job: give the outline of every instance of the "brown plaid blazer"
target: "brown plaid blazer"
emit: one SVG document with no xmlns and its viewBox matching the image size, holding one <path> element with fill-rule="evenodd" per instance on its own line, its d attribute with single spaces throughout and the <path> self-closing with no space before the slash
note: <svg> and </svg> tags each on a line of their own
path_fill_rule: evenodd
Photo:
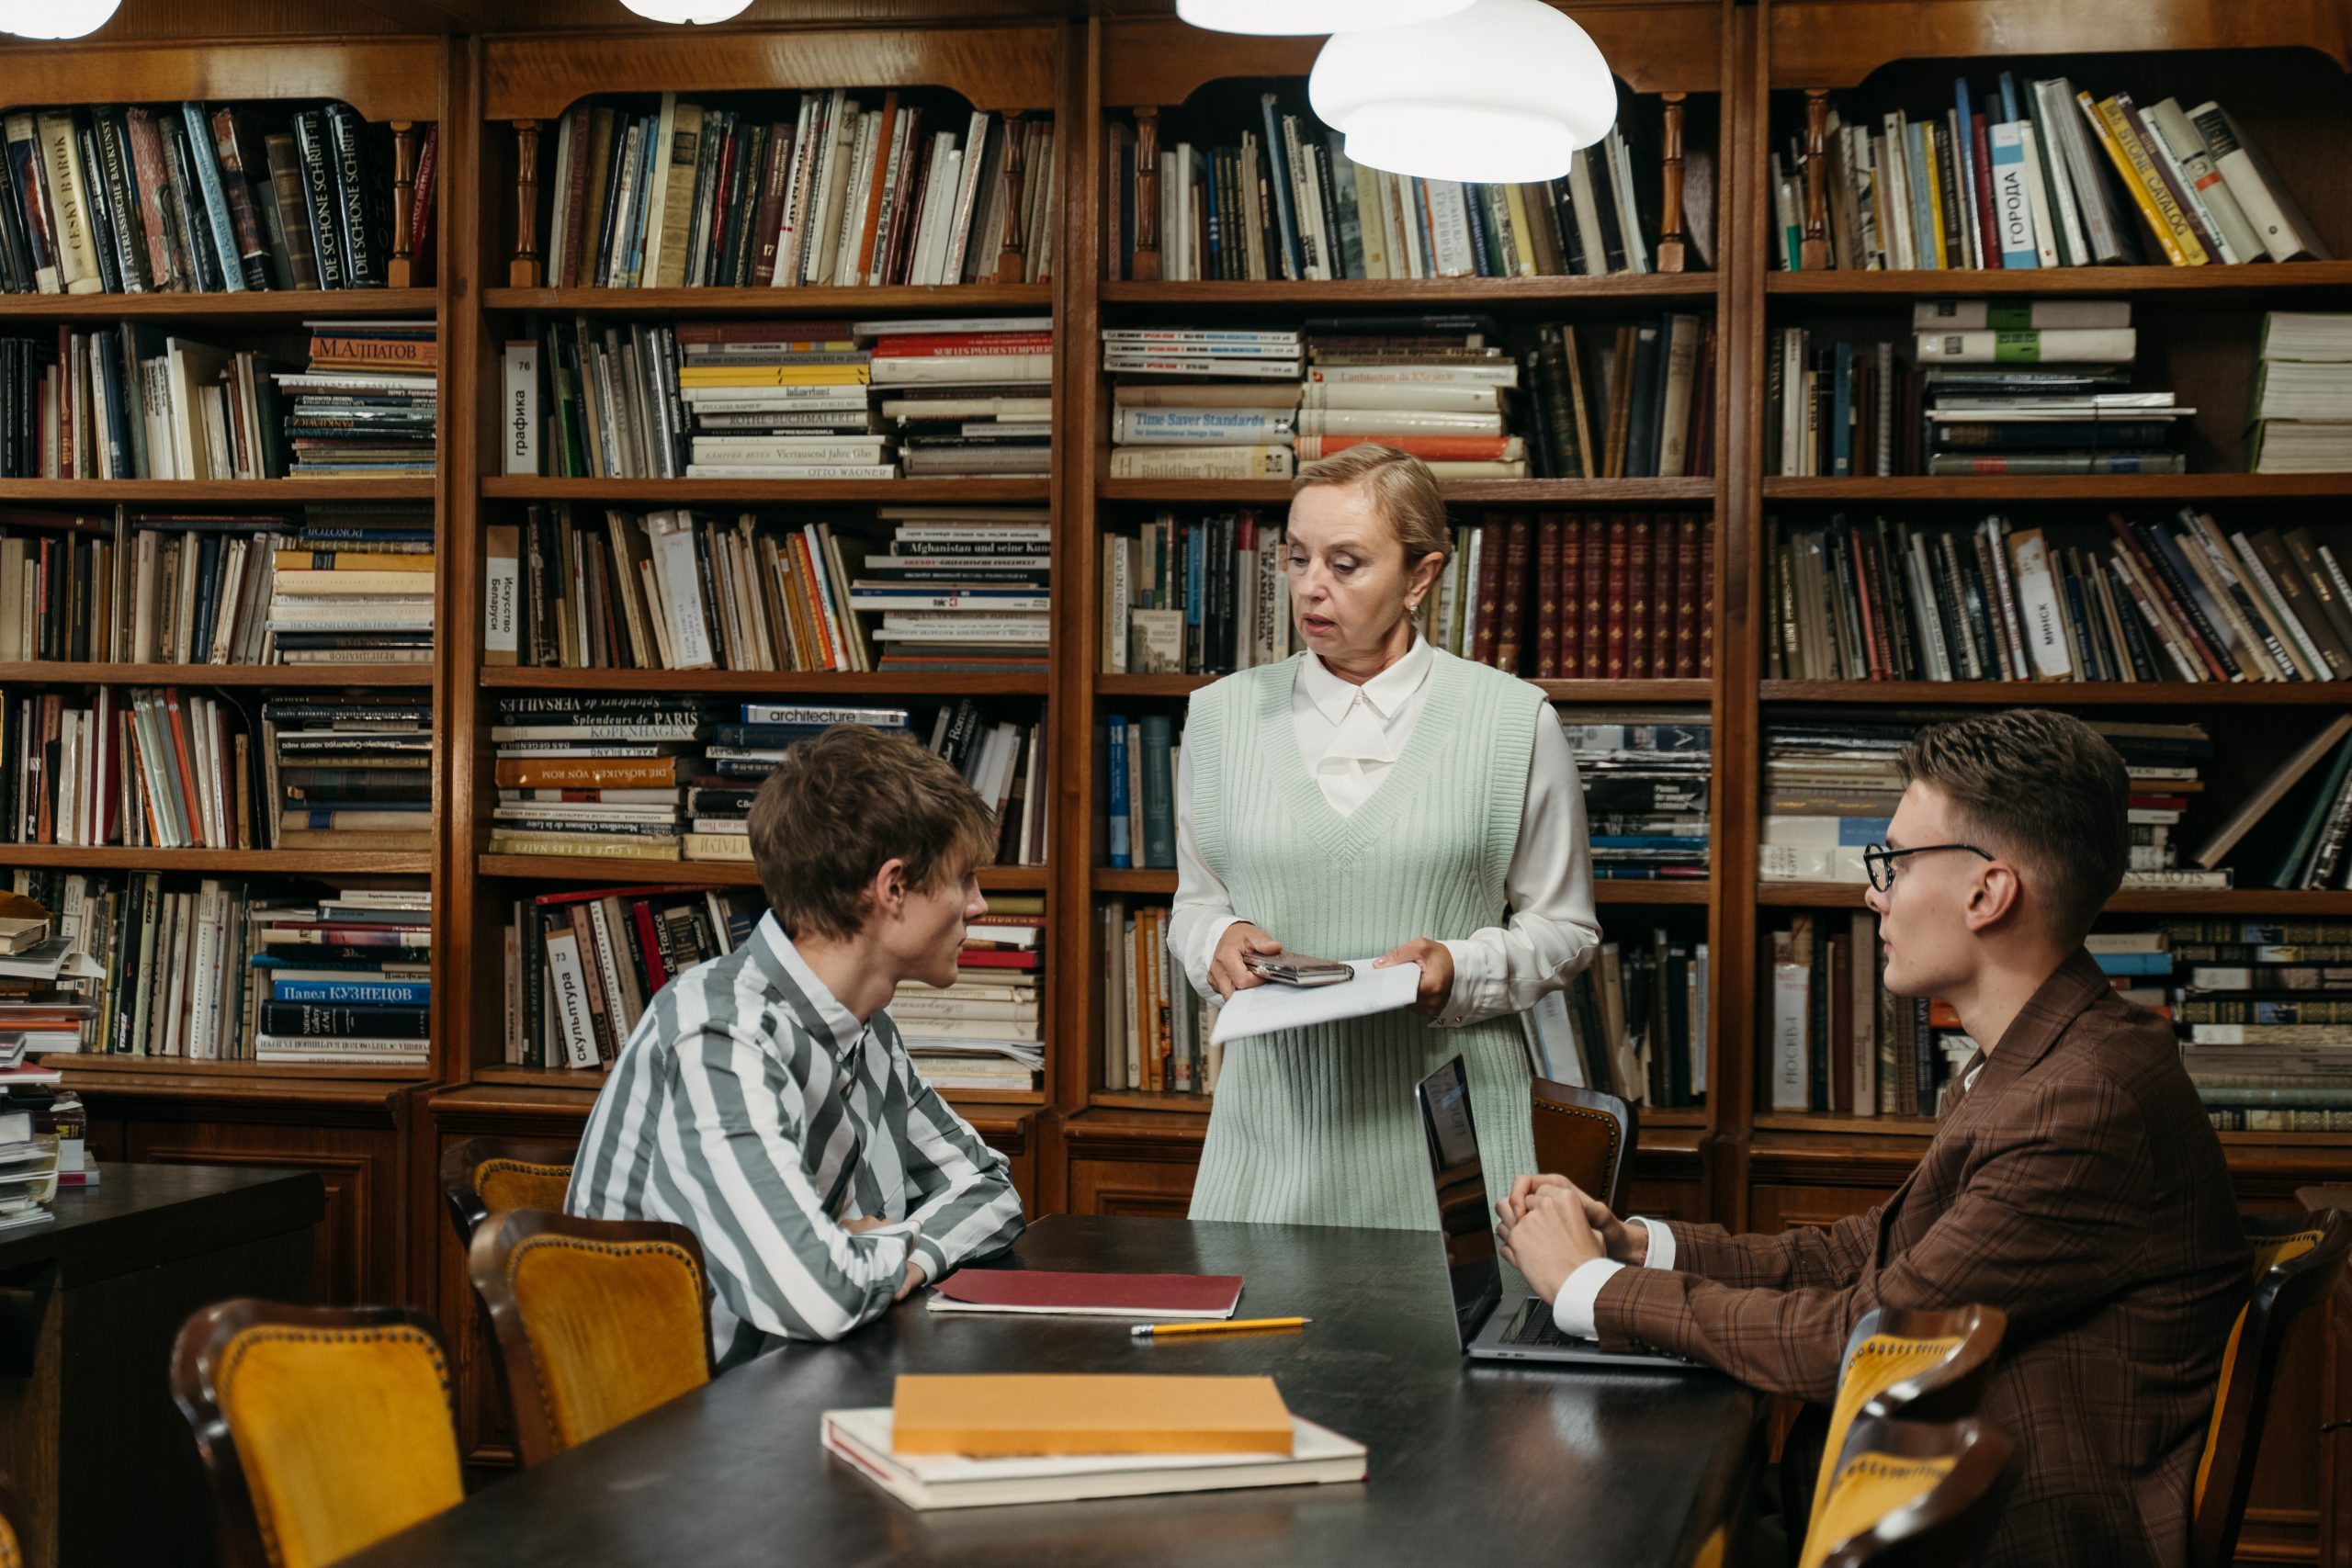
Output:
<svg viewBox="0 0 2352 1568">
<path fill-rule="evenodd" d="M 1676 1269 L 1620 1269 L 1599 1293 L 1595 1317 L 1604 1344 L 1647 1343 L 1693 1356 L 1761 1390 L 1826 1404 L 1834 1397 L 1843 1347 L 1856 1320 L 1875 1306 L 1938 1309 L 1987 1303 L 2008 1314 L 2008 1330 L 1980 1414 L 2017 1442 L 2001 1519 L 1984 1551 L 1984 1563 L 2180 1564 L 2185 1559 L 2192 1488 L 2226 1336 L 2247 1294 L 2251 1261 L 2219 1145 L 2164 1021 L 2119 998 L 2087 953 L 2077 953 L 2042 983 L 1942 1120 L 1919 1165 L 1885 1203 L 1830 1227 L 1762 1237 L 1675 1223 Z"/>
</svg>

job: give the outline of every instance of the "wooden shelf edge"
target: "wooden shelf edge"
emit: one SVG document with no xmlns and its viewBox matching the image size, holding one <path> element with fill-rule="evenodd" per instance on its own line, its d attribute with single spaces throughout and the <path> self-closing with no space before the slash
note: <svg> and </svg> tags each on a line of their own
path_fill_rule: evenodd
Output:
<svg viewBox="0 0 2352 1568">
<path fill-rule="evenodd" d="M 1663 503 L 1698 504 L 1713 502 L 1716 483 L 1711 476 L 1688 479 L 1441 480 L 1442 497 L 1451 502 L 1521 507 Z M 1291 493 L 1290 480 L 1105 479 L 1097 484 L 1097 500 L 1175 504 L 1223 502 L 1274 504 L 1287 503 Z"/>
<path fill-rule="evenodd" d="M 51 295 L 9 295 L 0 299 L 0 319 L 81 321 L 179 320 L 211 321 L 300 321 L 311 319 L 435 317 L 439 290 L 430 287 L 398 289 L 345 289 L 324 293 L 315 290 L 243 290 L 232 293 L 164 293 Z"/>
<path fill-rule="evenodd" d="M 185 850 L 0 844 L 0 854 L 16 864 L 78 870 L 121 870 L 199 873 L 236 873 L 334 877 L 348 874 L 431 874 L 436 858 L 429 852 L 290 851 Z"/>
<path fill-rule="evenodd" d="M 142 664 L 80 661 L 0 661 L 0 684 L 164 685 L 191 687 L 322 688 L 355 686 L 383 688 L 429 688 L 436 683 L 435 664 L 323 665 Z"/>
<path fill-rule="evenodd" d="M 571 315 L 775 316 L 803 313 L 865 318 L 952 310 L 959 314 L 1050 310 L 1055 299 L 1052 282 L 1032 284 L 868 288 L 858 287 L 600 288 L 493 288 L 483 290 L 484 309 Z"/>
<path fill-rule="evenodd" d="M 1103 281 L 1097 286 L 1099 299 L 1104 304 L 1161 307 L 1236 305 L 1338 309 L 1385 304 L 1442 305 L 1454 309 L 1518 304 L 1565 304 L 1585 299 L 1714 300 L 1724 275 L 1715 272 L 1402 279 L 1289 280 Z"/>
<path fill-rule="evenodd" d="M 994 478 L 922 478 L 862 480 L 569 479 L 520 476 L 482 478 L 480 491 L 484 499 L 628 502 L 693 506 L 726 502 L 792 503 L 956 504 L 1049 503 L 1054 487 L 1051 477 Z"/>
<path fill-rule="evenodd" d="M 1624 680 L 1566 680 L 1528 678 L 1528 683 L 1537 686 L 1554 702 L 1591 704 L 1708 703 L 1713 694 L 1711 679 Z M 1137 698 L 1189 695 L 1223 677 L 1210 674 L 1098 672 L 1093 678 L 1096 696 Z"/>
<path fill-rule="evenodd" d="M 878 671 L 875 672 L 565 669 L 504 666 L 482 669 L 479 685 L 485 691 L 627 692 L 685 692 L 754 695 L 767 693 L 897 695 L 990 695 L 1046 697 L 1052 684 L 1047 671 Z"/>
<path fill-rule="evenodd" d="M 155 502 L 175 504 L 225 503 L 280 507 L 331 501 L 433 501 L 439 482 L 435 476 L 401 476 L 301 477 L 240 480 L 0 479 L 0 501 L 69 508 L 78 504 L 105 507 Z"/>
<path fill-rule="evenodd" d="M 430 1065 L 364 1064 L 351 1065 L 281 1063 L 243 1060 L 218 1060 L 117 1054 L 73 1054 L 44 1058 L 44 1065 L 73 1074 L 198 1077 L 231 1081 L 300 1080 L 327 1082 L 371 1082 L 413 1084 L 430 1081 L 435 1077 Z"/>
<path fill-rule="evenodd" d="M 2267 914 L 2352 918 L 2352 891 L 2241 888 L 2218 890 L 2129 888 L 2120 890 L 2105 908 L 2107 913 L 2225 914 Z M 1864 908 L 1864 884 L 1762 880 L 1758 884 L 1757 903 L 1763 908 Z"/>
<path fill-rule="evenodd" d="M 549 857 L 482 854 L 476 857 L 477 874 L 487 877 L 630 886 L 672 884 L 698 886 L 758 886 L 757 870 L 752 863 L 617 859 L 607 861 L 591 857 Z M 979 881 L 983 890 L 1045 891 L 1049 886 L 1047 866 L 991 866 L 979 869 Z"/>
<path fill-rule="evenodd" d="M 2172 475 L 1933 476 L 1838 478 L 1767 478 L 1760 483 L 1764 501 L 1855 503 L 1877 502 L 1965 502 L 2038 500 L 2122 502 L 2179 499 L 2245 500 L 2331 499 L 2352 495 L 2352 472 L 2306 475 L 2219 473 Z"/>
<path fill-rule="evenodd" d="M 1834 299 L 1938 297 L 2118 295 L 2193 296 L 2352 289 L 2352 264 L 2341 261 L 2182 267 L 2165 265 L 2069 267 L 2014 270 L 1981 269 L 1871 271 L 1770 271 L 1765 276 L 1767 297 Z"/>
<path fill-rule="evenodd" d="M 2075 705 L 2174 705 L 2218 703 L 2339 706 L 2352 702 L 2352 682 L 2143 682 L 2031 681 L 2018 682 L 1935 682 L 1766 681 L 1760 683 L 1759 700 L 1766 702 L 1871 705 L 1915 704 Z"/>
<path fill-rule="evenodd" d="M 1085 1111 L 1069 1119 L 1074 1124 L 1080 1116 L 1098 1111 L 1149 1112 L 1153 1124 L 1181 1136 L 1194 1135 L 1194 1124 L 1204 1133 L 1213 1097 L 1096 1089 L 1088 1094 Z M 1109 1118 L 1093 1117 L 1092 1125 L 1103 1125 Z"/>
</svg>

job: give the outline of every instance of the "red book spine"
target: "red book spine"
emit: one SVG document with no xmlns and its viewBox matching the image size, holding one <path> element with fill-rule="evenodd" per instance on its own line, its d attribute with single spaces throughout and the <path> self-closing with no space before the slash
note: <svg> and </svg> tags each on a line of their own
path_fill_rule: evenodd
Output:
<svg viewBox="0 0 2352 1568">
<path fill-rule="evenodd" d="M 1497 461 L 1506 459 L 1518 437 L 1413 434 L 1348 434 L 1298 437 L 1300 456 L 1306 460 L 1333 456 L 1355 446 L 1378 444 L 1429 461 Z M 1027 352 L 1046 352 L 1043 348 Z"/>
<path fill-rule="evenodd" d="M 1702 555 L 1708 525 L 1704 518 L 1684 517 L 1679 521 L 1675 598 L 1673 674 L 1676 679 L 1693 679 L 1699 676 L 1699 631 L 1709 607 L 1702 594 Z"/>
<path fill-rule="evenodd" d="M 1628 678 L 1627 634 L 1630 615 L 1629 589 L 1632 525 L 1627 517 L 1620 515 L 1609 520 L 1607 550 L 1603 676 L 1613 681 Z"/>
<path fill-rule="evenodd" d="M 1849 932 L 1839 932 L 1829 936 L 1830 1033 L 1831 1068 L 1830 1072 L 1831 1109 L 1837 1113 L 1852 1114 L 1854 1091 L 1853 942 Z"/>
<path fill-rule="evenodd" d="M 1697 677 L 1711 680 L 1713 673 L 1714 628 L 1713 604 L 1715 589 L 1715 527 L 1713 519 L 1701 519 L 1699 528 L 1700 589 L 1699 599 Z"/>
<path fill-rule="evenodd" d="M 593 106 L 584 101 L 574 107 L 571 113 L 571 157 L 562 195 L 566 220 L 564 255 L 553 258 L 555 281 L 559 287 L 575 287 L 581 284 L 584 257 L 594 254 L 583 233 L 587 201 Z"/>
<path fill-rule="evenodd" d="M 944 357 L 1051 353 L 1054 340 L 1050 333 L 963 333 L 931 334 L 895 334 L 877 339 L 872 351 L 875 357 Z"/>
<path fill-rule="evenodd" d="M 1556 668 L 1561 678 L 1575 679 L 1582 676 L 1582 600 L 1585 522 L 1581 517 L 1570 516 L 1561 520 L 1557 544 L 1557 569 L 1561 603 L 1557 631 Z"/>
<path fill-rule="evenodd" d="M 1536 622 L 1534 630 L 1535 674 L 1536 679 L 1555 679 L 1559 673 L 1560 605 L 1562 519 L 1555 513 L 1543 515 L 1538 530 L 1536 560 L 1537 577 Z"/>
<path fill-rule="evenodd" d="M 715 277 L 717 265 L 723 259 L 720 254 L 722 241 L 732 203 L 736 162 L 742 152 L 742 140 L 745 128 L 739 124 L 733 127 L 721 138 L 709 208 L 707 252 L 707 263 Z M 700 284 L 701 278 L 688 280 L 693 284 Z"/>
<path fill-rule="evenodd" d="M 1583 612 L 1581 630 L 1581 678 L 1591 680 L 1601 679 L 1605 671 L 1609 618 L 1607 593 L 1607 522 L 1598 517 L 1586 519 L 1582 572 L 1583 589 Z"/>
<path fill-rule="evenodd" d="M 1988 123 L 1984 113 L 1973 114 L 1970 129 L 1973 144 L 1978 232 L 1986 243 L 1980 243 L 1983 267 L 1997 270 L 2004 265 L 1997 238 L 1998 229 L 1992 181 Z"/>
<path fill-rule="evenodd" d="M 435 208 L 434 196 L 437 178 L 438 149 L 438 122 L 427 124 L 422 138 L 412 189 L 410 251 L 413 267 L 422 270 L 427 268 Z M 584 147 L 584 137 L 575 138 L 575 148 Z"/>
<path fill-rule="evenodd" d="M 751 287 L 772 287 L 777 260 L 783 204 L 790 174 L 794 126 L 779 121 L 769 125 L 766 165 L 753 217 L 755 250 L 750 278 Z"/>
<path fill-rule="evenodd" d="M 2163 572 L 2159 571 L 2142 541 L 2120 513 L 2110 513 L 2109 522 L 2124 550 L 2128 551 L 2145 581 L 2191 644 L 2189 650 L 2204 664 L 2217 682 L 2227 682 L 2231 676 L 2199 631 L 2193 618 L 2176 598 Z"/>
<path fill-rule="evenodd" d="M 1649 671 L 1653 679 L 1670 679 L 1673 670 L 1678 551 L 1680 544 L 1679 517 L 1660 516 L 1653 521 L 1653 566 L 1650 598 Z"/>
<path fill-rule="evenodd" d="M 1846 536 L 1847 552 L 1855 578 L 1855 596 L 1861 622 L 1861 640 L 1867 663 L 1868 679 L 1887 680 L 1892 674 L 1891 664 L 1881 657 L 1883 644 L 1874 599 L 1875 585 L 1867 549 L 1860 535 L 1849 531 Z"/>
<path fill-rule="evenodd" d="M 650 898 L 638 897 L 628 906 L 632 920 L 636 927 L 650 995 L 665 986 L 669 977 L 650 907 Z"/>
<path fill-rule="evenodd" d="M 1503 526 L 1495 523 L 1478 525 L 1480 538 L 1480 565 L 1477 587 L 1477 617 L 1471 656 L 1473 661 L 1487 665 L 1495 662 L 1505 538 Z"/>
<path fill-rule="evenodd" d="M 1626 679 L 1648 679 L 1652 671 L 1652 594 L 1655 584 L 1656 525 L 1651 516 L 1638 513 L 1628 521 L 1623 597 L 1623 672 Z"/>
<path fill-rule="evenodd" d="M 1498 596 L 1499 607 L 1494 663 L 1498 669 L 1510 673 L 1518 673 L 1527 614 L 1528 573 L 1532 528 L 1525 516 L 1519 516 L 1507 524 L 1503 570 Z"/>
<path fill-rule="evenodd" d="M 959 967 L 988 967 L 1019 969 L 1033 969 L 1041 967 L 1041 954 L 1034 951 L 989 950 L 966 948 L 959 951 L 958 963 Z"/>
</svg>

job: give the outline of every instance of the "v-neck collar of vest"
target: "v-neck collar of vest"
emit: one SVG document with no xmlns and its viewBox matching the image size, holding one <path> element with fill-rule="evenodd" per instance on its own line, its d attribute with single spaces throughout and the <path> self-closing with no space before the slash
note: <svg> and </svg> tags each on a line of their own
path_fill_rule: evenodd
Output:
<svg viewBox="0 0 2352 1568">
<path fill-rule="evenodd" d="M 1268 682 L 1258 716 L 1267 743 L 1280 755 L 1286 790 L 1315 840 L 1334 865 L 1351 863 L 1378 836 L 1381 829 L 1427 787 L 1431 758 L 1444 749 L 1458 724 L 1459 689 L 1454 660 L 1439 653 L 1429 673 L 1430 690 L 1410 738 L 1365 802 L 1351 815 L 1334 809 L 1307 770 L 1295 736 L 1292 710 L 1295 669 L 1292 680 Z"/>
</svg>

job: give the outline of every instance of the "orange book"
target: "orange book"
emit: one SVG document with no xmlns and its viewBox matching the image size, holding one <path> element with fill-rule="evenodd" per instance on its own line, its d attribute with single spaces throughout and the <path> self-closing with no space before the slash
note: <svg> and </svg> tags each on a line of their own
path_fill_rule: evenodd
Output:
<svg viewBox="0 0 2352 1568">
<path fill-rule="evenodd" d="M 164 690 L 165 708 L 189 837 L 189 847 L 207 848 L 199 800 L 189 754 L 189 745 L 179 690 L 174 686 Z"/>
<path fill-rule="evenodd" d="M 872 264 L 878 224 L 888 176 L 890 153 L 898 110 L 898 98 L 894 90 L 887 93 L 875 137 L 873 164 L 861 231 L 855 276 L 846 282 L 862 285 L 866 281 Z"/>
<path fill-rule="evenodd" d="M 497 759 L 494 765 L 495 785 L 509 788 L 578 787 L 582 788 L 669 787 L 685 783 L 695 774 L 695 760 L 686 758 L 597 758 L 516 757 Z"/>
<path fill-rule="evenodd" d="M 902 1375 L 897 1379 L 893 1405 L 892 1451 L 897 1454 L 957 1454 L 967 1456 L 1175 1453 L 1292 1453 L 1294 1427 L 1272 1378 L 1138 1375 Z"/>
</svg>

